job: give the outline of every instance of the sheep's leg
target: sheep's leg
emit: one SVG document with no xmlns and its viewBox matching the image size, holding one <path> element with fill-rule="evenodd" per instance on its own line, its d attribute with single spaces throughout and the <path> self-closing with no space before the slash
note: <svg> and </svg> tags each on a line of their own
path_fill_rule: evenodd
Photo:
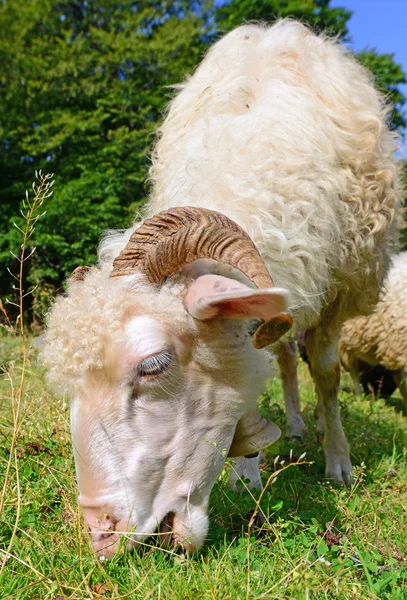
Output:
<svg viewBox="0 0 407 600">
<path fill-rule="evenodd" d="M 360 367 L 360 361 L 356 358 L 351 358 L 348 366 L 349 372 L 353 382 L 355 396 L 360 397 L 362 394 L 362 389 L 360 381 L 361 368 Z"/>
<path fill-rule="evenodd" d="M 296 345 L 294 340 L 284 340 L 275 345 L 274 349 L 280 369 L 286 412 L 286 438 L 294 438 L 301 439 L 307 434 L 307 427 L 304 422 L 301 414 L 299 390 L 297 372 L 297 352 Z"/>
<path fill-rule="evenodd" d="M 407 410 L 407 372 L 403 369 L 399 369 L 392 372 L 393 379 L 397 386 L 400 392 L 404 402 L 405 408 Z"/>
<path fill-rule="evenodd" d="M 321 326 L 307 331 L 305 339 L 307 352 L 311 362 L 313 377 L 315 382 L 317 395 L 322 400 L 324 419 L 324 431 L 323 446 L 326 462 L 326 477 L 335 481 L 347 484 L 351 483 L 352 473 L 352 467 L 349 454 L 349 447 L 342 426 L 337 397 L 340 379 L 340 365 L 338 349 L 339 326 L 336 330 Z"/>
<path fill-rule="evenodd" d="M 315 410 L 314 415 L 317 421 L 316 429 L 316 433 L 318 440 L 322 440 L 324 436 L 325 429 L 324 410 L 324 406 L 322 398 L 318 395 L 318 401 Z"/>
<path fill-rule="evenodd" d="M 262 454 L 258 452 L 258 455 L 252 458 L 240 457 L 236 458 L 228 481 L 229 488 L 236 491 L 243 491 L 246 485 L 250 489 L 256 488 L 254 489 L 262 490 L 263 486 L 260 475 L 259 466 Z M 240 480 L 242 485 L 236 485 Z"/>
</svg>

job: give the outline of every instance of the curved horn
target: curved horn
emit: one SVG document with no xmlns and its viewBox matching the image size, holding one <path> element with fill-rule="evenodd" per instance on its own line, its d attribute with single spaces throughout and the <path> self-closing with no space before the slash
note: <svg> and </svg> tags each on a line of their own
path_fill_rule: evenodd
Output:
<svg viewBox="0 0 407 600">
<path fill-rule="evenodd" d="M 208 258 L 230 265 L 239 270 L 245 275 L 259 288 L 273 287 L 274 283 L 254 243 L 245 231 L 236 223 L 221 213 L 204 208 L 190 207 L 180 207 L 163 211 L 143 223 L 131 236 L 126 246 L 114 261 L 110 276 L 114 277 L 141 272 L 145 274 L 152 283 L 159 283 L 166 277 L 176 272 L 197 259 Z M 292 326 L 292 316 L 281 313 L 269 322 L 260 326 L 254 337 L 255 348 L 261 348 L 274 342 Z"/>
<path fill-rule="evenodd" d="M 80 266 L 75 268 L 68 280 L 70 283 L 74 282 L 83 281 L 89 272 L 96 270 L 94 267 L 84 266 Z"/>
<path fill-rule="evenodd" d="M 145 273 L 152 283 L 159 283 L 164 277 L 176 272 L 186 265 L 198 259 L 209 258 L 231 265 L 241 271 L 259 288 L 273 287 L 273 281 L 253 242 L 240 226 L 223 214 L 203 208 L 188 207 L 170 209 L 159 213 L 152 218 L 146 220 L 132 235 L 125 248 L 113 262 L 112 277 L 141 272 Z"/>
</svg>

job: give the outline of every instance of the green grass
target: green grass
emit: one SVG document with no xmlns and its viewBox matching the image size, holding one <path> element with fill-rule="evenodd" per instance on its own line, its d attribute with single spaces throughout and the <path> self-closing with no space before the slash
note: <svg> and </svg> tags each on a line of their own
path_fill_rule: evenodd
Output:
<svg viewBox="0 0 407 600">
<path fill-rule="evenodd" d="M 288 463 L 306 451 L 306 460 L 314 463 L 288 466 L 266 490 L 261 502 L 261 510 L 249 526 L 257 502 L 247 491 L 239 495 L 227 489 L 228 463 L 212 493 L 208 541 L 202 551 L 188 558 L 167 551 L 154 549 L 154 539 L 134 551 L 102 562 L 93 555 L 78 508 L 69 433 L 69 408 L 64 401 L 54 397 L 48 392 L 34 350 L 30 351 L 15 460 L 12 465 L 4 508 L 0 518 L 0 565 L 12 540 L 10 553 L 0 578 L 0 598 L 21 600 L 106 598 L 177 599 L 330 599 L 407 598 L 407 469 L 406 464 L 407 418 L 382 401 L 360 400 L 342 390 L 340 397 L 344 426 L 351 445 L 352 459 L 356 469 L 356 481 L 351 490 L 335 488 L 323 480 L 324 456 L 315 439 L 313 386 L 305 365 L 300 366 L 301 392 L 305 418 L 310 430 L 304 443 L 282 442 L 267 450 L 262 472 L 265 483 L 273 471 L 276 455 Z M 12 435 L 11 379 L 16 387 L 19 377 L 19 342 L 4 334 L 0 339 L 0 352 L 8 373 L 0 384 L 0 474 L 4 476 Z M 261 401 L 263 413 L 284 428 L 284 413 L 280 380 L 275 378 Z"/>
</svg>

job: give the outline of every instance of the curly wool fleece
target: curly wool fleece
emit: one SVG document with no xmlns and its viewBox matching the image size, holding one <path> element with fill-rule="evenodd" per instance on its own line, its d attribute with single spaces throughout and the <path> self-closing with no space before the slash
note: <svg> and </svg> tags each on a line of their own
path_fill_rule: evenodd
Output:
<svg viewBox="0 0 407 600">
<path fill-rule="evenodd" d="M 134 275 L 130 277 L 109 279 L 109 269 L 100 269 L 93 269 L 87 274 L 84 281 L 69 281 L 67 293 L 58 297 L 47 317 L 47 327 L 42 358 L 47 367 L 50 381 L 59 393 L 72 396 L 90 371 L 101 369 L 106 365 L 106 358 L 112 347 L 118 347 L 125 342 L 124 324 L 134 312 L 160 314 L 161 319 L 165 319 L 175 328 L 185 327 L 184 311 L 179 300 L 180 288 L 183 284 L 175 280 L 159 291 L 142 276 Z"/>
<path fill-rule="evenodd" d="M 194 74 L 182 85 L 169 107 L 154 149 L 150 174 L 153 192 L 144 212 L 147 217 L 173 206 L 200 206 L 222 212 L 240 224 L 253 239 L 277 286 L 290 290 L 294 320 L 300 326 L 316 325 L 323 309 L 336 298 L 343 319 L 365 312 L 377 301 L 378 291 L 388 267 L 388 254 L 395 251 L 400 223 L 401 201 L 398 167 L 394 155 L 397 145 L 397 136 L 386 127 L 388 107 L 373 85 L 371 75 L 339 44 L 323 36 L 318 37 L 300 23 L 284 20 L 270 27 L 247 25 L 237 28 L 214 45 Z M 102 261 L 111 261 L 126 244 L 133 229 L 107 237 L 101 248 Z"/>
<path fill-rule="evenodd" d="M 102 368 L 104 364 L 105 354 L 106 338 L 120 335 L 125 308 L 122 291 L 110 281 L 105 272 L 94 270 L 87 275 L 85 285 L 81 282 L 73 282 L 69 284 L 68 293 L 58 297 L 48 317 L 44 349 L 42 353 L 44 362 L 48 368 L 49 377 L 60 393 L 67 393 L 73 390 L 79 382 L 80 376 L 90 370 Z"/>
<path fill-rule="evenodd" d="M 346 322 L 342 329 L 340 341 L 340 353 L 346 367 L 350 362 L 352 355 L 361 359 L 369 357 L 390 370 L 407 369 L 407 252 L 404 252 L 393 258 L 393 266 L 390 271 L 385 287 L 381 293 L 380 299 L 371 315 L 357 317 Z"/>
</svg>

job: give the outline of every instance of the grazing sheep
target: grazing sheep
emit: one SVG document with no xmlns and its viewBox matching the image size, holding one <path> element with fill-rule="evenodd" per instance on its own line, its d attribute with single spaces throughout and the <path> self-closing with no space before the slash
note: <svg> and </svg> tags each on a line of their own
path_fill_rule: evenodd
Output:
<svg viewBox="0 0 407 600">
<path fill-rule="evenodd" d="M 397 386 L 394 382 L 392 372 L 381 365 L 372 366 L 366 363 L 360 362 L 360 385 L 362 386 L 363 392 L 367 395 L 373 394 L 374 396 L 381 397 L 386 399 L 390 397 L 397 387 Z M 304 342 L 305 330 L 299 329 L 296 333 L 296 341 L 301 359 L 308 365 L 311 374 L 310 363 L 306 351 Z"/>
<path fill-rule="evenodd" d="M 387 399 L 398 387 L 407 409 L 407 381 L 406 377 L 407 353 L 407 252 L 404 252 L 392 258 L 394 264 L 391 268 L 379 299 L 371 314 L 350 319 L 342 327 L 339 342 L 339 352 L 342 365 L 351 374 L 357 396 L 363 391 L 366 395 L 373 395 Z M 296 333 L 296 339 L 300 355 L 303 361 L 307 363 L 312 373 L 304 342 L 305 330 L 299 329 Z M 315 412 L 319 418 L 317 429 L 318 435 L 323 435 L 324 428 L 323 409 L 320 402 Z"/>
<path fill-rule="evenodd" d="M 390 270 L 386 284 L 379 301 L 370 315 L 356 317 L 346 322 L 342 328 L 339 347 L 342 364 L 351 375 L 355 386 L 355 392 L 360 395 L 363 376 L 365 365 L 372 367 L 380 365 L 390 371 L 393 379 L 401 394 L 407 409 L 407 378 L 406 374 L 407 366 L 407 251 L 393 258 L 394 264 Z"/>
<path fill-rule="evenodd" d="M 153 189 L 143 223 L 106 237 L 99 252 L 99 270 L 80 268 L 71 279 L 66 296 L 58 298 L 49 317 L 45 355 L 54 384 L 71 397 L 71 427 L 81 505 L 97 553 L 111 556 L 125 531 L 129 548 L 159 528 L 164 538 L 192 551 L 203 543 L 208 527 L 207 509 L 210 492 L 228 453 L 239 457 L 257 451 L 279 437 L 278 428 L 259 419 L 255 403 L 270 373 L 268 344 L 278 341 L 294 321 L 307 329 L 306 342 L 318 393 L 324 403 L 326 475 L 335 480 L 348 482 L 352 468 L 336 401 L 339 378 L 338 337 L 342 321 L 367 310 L 375 302 L 389 263 L 388 254 L 395 250 L 401 210 L 394 137 L 385 124 L 387 111 L 368 74 L 337 42 L 316 36 L 299 22 L 282 21 L 269 28 L 256 25 L 241 26 L 214 45 L 196 71 L 179 90 L 160 129 L 150 174 Z M 298 403 L 294 354 L 289 342 L 274 344 L 285 379 L 286 397 L 293 408 Z M 239 459 L 239 468 L 259 483 L 258 457 Z M 259 320 L 252 339 L 253 319 Z"/>
<path fill-rule="evenodd" d="M 377 365 L 373 366 L 362 361 L 358 361 L 359 373 L 360 378 L 359 383 L 366 395 L 373 395 L 377 397 L 381 397 L 386 399 L 390 397 L 397 387 L 393 376 L 393 372 L 381 365 Z M 309 370 L 312 376 L 312 369 L 307 354 L 304 341 L 305 333 L 305 329 L 299 329 L 296 333 L 296 341 L 301 359 L 308 365 Z M 324 434 L 324 422 L 323 405 L 320 399 L 315 409 L 315 417 L 318 419 L 316 431 L 318 438 L 322 438 Z M 294 418 L 299 414 L 301 417 L 301 413 L 294 411 Z"/>
</svg>

